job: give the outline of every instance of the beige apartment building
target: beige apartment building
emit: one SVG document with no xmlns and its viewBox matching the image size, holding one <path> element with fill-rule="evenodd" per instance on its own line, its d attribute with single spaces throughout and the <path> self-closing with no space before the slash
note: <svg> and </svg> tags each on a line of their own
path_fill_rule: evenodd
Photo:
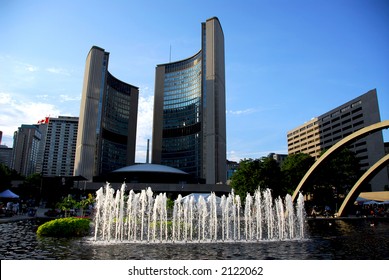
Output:
<svg viewBox="0 0 389 280">
<path fill-rule="evenodd" d="M 328 149 L 337 142 L 347 136 L 360 129 L 381 121 L 380 116 L 376 89 L 374 89 L 326 113 L 314 118 L 290 131 L 287 133 L 288 149 L 288 154 L 304 153 L 312 156 L 317 159 L 320 155 L 321 151 Z M 365 171 L 385 155 L 382 131 L 380 131 L 369 135 L 352 143 L 348 148 L 355 153 L 360 160 L 361 168 Z M 373 191 L 382 191 L 384 187 L 389 185 L 387 171 L 385 168 L 373 178 L 370 183 Z"/>
</svg>

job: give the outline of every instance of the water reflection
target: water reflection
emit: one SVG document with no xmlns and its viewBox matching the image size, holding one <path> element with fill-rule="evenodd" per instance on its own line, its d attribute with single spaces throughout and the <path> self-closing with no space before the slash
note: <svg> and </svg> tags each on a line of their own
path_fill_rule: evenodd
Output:
<svg viewBox="0 0 389 280">
<path fill-rule="evenodd" d="M 133 243 L 95 242 L 88 238 L 38 238 L 35 233 L 38 226 L 34 220 L 0 224 L 0 233 L 2 237 L 0 244 L 0 259 L 53 259 L 57 260 L 66 259 L 101 259 L 105 260 L 126 259 L 216 259 L 284 259 L 288 260 L 295 259 L 299 260 L 310 259 L 389 259 L 389 220 L 380 220 L 372 227 L 369 220 L 354 220 L 334 221 L 330 222 L 321 220 L 309 221 L 307 226 L 309 237 L 300 241 L 264 241 L 248 243 L 243 242 L 235 243 L 159 243 Z"/>
</svg>

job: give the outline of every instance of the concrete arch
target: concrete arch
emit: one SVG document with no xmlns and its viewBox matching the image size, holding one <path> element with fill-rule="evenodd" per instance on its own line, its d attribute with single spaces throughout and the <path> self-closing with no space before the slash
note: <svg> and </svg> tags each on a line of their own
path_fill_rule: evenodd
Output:
<svg viewBox="0 0 389 280">
<path fill-rule="evenodd" d="M 318 166 L 330 156 L 334 152 L 353 141 L 354 141 L 367 135 L 375 132 L 389 127 L 389 120 L 384 120 L 386 121 L 379 122 L 361 129 L 349 135 L 338 142 L 334 145 L 317 160 L 311 167 L 304 176 L 295 190 L 292 196 L 292 201 L 294 201 L 298 195 L 298 194 L 308 179 Z"/>
<path fill-rule="evenodd" d="M 387 154 L 387 155 L 383 157 L 367 170 L 354 185 L 344 200 L 341 206 L 338 211 L 338 216 L 342 217 L 345 213 L 346 208 L 348 204 L 354 202 L 354 201 L 359 193 L 358 191 L 357 193 L 358 188 L 365 182 L 367 182 L 372 178 L 385 166 L 389 163 L 389 154 Z"/>
</svg>

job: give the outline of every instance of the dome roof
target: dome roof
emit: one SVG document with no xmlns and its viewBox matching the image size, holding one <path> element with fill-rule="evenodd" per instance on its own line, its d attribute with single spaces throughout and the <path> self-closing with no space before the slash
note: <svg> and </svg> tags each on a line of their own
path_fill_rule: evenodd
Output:
<svg viewBox="0 0 389 280">
<path fill-rule="evenodd" d="M 139 172 L 156 173 L 154 172 L 161 173 L 170 173 L 187 175 L 188 173 L 185 172 L 181 170 L 171 167 L 163 165 L 146 163 L 144 164 L 136 164 L 124 167 L 113 171 L 113 172 L 118 173 L 127 172 L 131 173 L 132 172 Z"/>
</svg>

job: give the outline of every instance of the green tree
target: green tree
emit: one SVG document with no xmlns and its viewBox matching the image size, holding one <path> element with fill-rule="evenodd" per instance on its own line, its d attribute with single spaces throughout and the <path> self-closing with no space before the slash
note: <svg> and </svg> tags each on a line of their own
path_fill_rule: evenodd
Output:
<svg viewBox="0 0 389 280">
<path fill-rule="evenodd" d="M 305 191 L 313 194 L 312 204 L 319 206 L 329 206 L 334 210 L 336 210 L 348 191 L 355 183 L 362 174 L 360 167 L 359 160 L 356 156 L 355 153 L 346 148 L 331 156 L 319 166 L 311 176 L 312 178 L 307 184 Z M 323 151 L 322 155 L 326 152 L 327 151 Z"/>
<path fill-rule="evenodd" d="M 67 217 L 67 213 L 72 209 L 78 208 L 79 204 L 70 194 L 67 197 L 63 198 L 63 200 L 61 202 L 57 203 L 57 208 L 61 209 L 60 210 L 65 212 L 65 217 Z"/>
<path fill-rule="evenodd" d="M 11 185 L 11 181 L 14 180 L 22 180 L 25 178 L 16 171 L 14 170 L 9 168 L 7 165 L 0 163 L 0 190 L 4 190 L 10 187 Z"/>
<path fill-rule="evenodd" d="M 262 157 L 261 159 L 245 159 L 240 161 L 238 170 L 234 173 L 231 179 L 231 186 L 234 190 L 241 198 L 244 203 L 247 193 L 253 194 L 259 187 L 263 189 L 268 188 L 272 190 L 273 197 L 279 196 L 283 196 L 285 193 L 281 183 L 281 173 L 280 168 L 278 164 L 274 159 L 266 157 Z"/>
<path fill-rule="evenodd" d="M 11 174 L 11 170 L 8 168 L 9 167 L 3 164 L 0 164 L 0 170 L 1 186 L 0 186 L 2 190 L 8 188 L 10 185 L 11 187 L 11 179 L 12 181 Z"/>
<path fill-rule="evenodd" d="M 80 201 L 76 204 L 75 203 L 76 208 L 79 208 L 81 212 L 80 215 L 80 216 L 84 216 L 84 211 L 86 208 L 87 210 L 89 206 L 94 204 L 95 203 L 95 199 L 91 193 L 88 193 L 88 196 Z"/>
<path fill-rule="evenodd" d="M 259 179 L 260 177 L 259 186 L 264 189 L 268 188 L 272 190 L 272 195 L 274 198 L 280 196 L 282 197 L 285 196 L 286 192 L 282 184 L 281 171 L 279 164 L 272 158 L 268 157 L 264 157 L 260 159 L 261 163 L 259 171 Z"/>
<path fill-rule="evenodd" d="M 312 156 L 302 153 L 298 153 L 296 154 L 288 155 L 284 161 L 281 166 L 281 171 L 283 180 L 283 184 L 284 188 L 287 193 L 292 194 L 297 187 L 299 183 L 309 169 L 313 164 L 315 160 Z"/>
<path fill-rule="evenodd" d="M 359 160 L 356 156 L 355 153 L 346 148 L 332 156 L 321 166 L 316 173 L 316 178 L 315 185 L 319 186 L 323 186 L 328 188 L 332 188 L 336 194 L 344 195 L 355 183 L 362 174 L 360 166 Z M 326 152 L 324 150 L 322 154 Z"/>
<path fill-rule="evenodd" d="M 244 202 L 247 193 L 254 193 L 257 188 L 259 187 L 260 177 L 259 171 L 261 163 L 259 159 L 245 159 L 240 161 L 238 170 L 232 175 L 231 180 L 231 187 L 234 189 L 235 193 L 241 197 L 241 201 Z"/>
<path fill-rule="evenodd" d="M 32 198 L 36 200 L 37 202 L 40 201 L 42 192 L 42 175 L 38 173 L 35 173 L 30 175 L 23 180 L 23 184 L 19 186 L 20 194 L 20 195 L 26 198 Z"/>
</svg>

